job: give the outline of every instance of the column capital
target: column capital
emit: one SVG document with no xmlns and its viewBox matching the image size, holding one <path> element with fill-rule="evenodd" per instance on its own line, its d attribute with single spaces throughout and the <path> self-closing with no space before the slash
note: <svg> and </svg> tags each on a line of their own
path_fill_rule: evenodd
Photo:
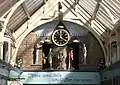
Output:
<svg viewBox="0 0 120 85">
<path fill-rule="evenodd" d="M 0 41 L 0 46 L 4 45 L 2 44 L 4 43 Z"/>
</svg>

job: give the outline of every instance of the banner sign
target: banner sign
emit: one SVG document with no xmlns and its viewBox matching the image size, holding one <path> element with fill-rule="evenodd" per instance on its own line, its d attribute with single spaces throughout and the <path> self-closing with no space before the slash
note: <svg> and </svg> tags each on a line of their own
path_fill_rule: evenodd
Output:
<svg viewBox="0 0 120 85">
<path fill-rule="evenodd" d="M 6 85 L 23 85 L 23 82 L 19 81 L 10 81 L 6 82 L 9 84 Z"/>
<path fill-rule="evenodd" d="M 100 77 L 99 72 L 76 72 L 60 71 L 55 71 L 51 72 L 23 72 L 21 76 L 21 78 L 24 78 L 23 83 L 26 84 L 100 84 Z"/>
</svg>

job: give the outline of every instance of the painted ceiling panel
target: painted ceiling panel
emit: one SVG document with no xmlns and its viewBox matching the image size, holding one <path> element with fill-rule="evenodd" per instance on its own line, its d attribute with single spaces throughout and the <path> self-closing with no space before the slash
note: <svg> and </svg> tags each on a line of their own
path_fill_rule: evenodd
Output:
<svg viewBox="0 0 120 85">
<path fill-rule="evenodd" d="M 104 30 L 102 25 L 101 27 L 101 22 L 100 24 L 97 20 L 95 23 L 95 25 L 98 27 L 96 28 L 101 30 L 101 32 L 105 32 L 105 28 Z"/>
<path fill-rule="evenodd" d="M 117 3 L 116 0 L 112 0 L 108 1 L 106 0 L 105 2 L 107 7 L 109 8 L 114 16 L 114 17 L 119 18 L 120 18 L 120 4 Z"/>
<path fill-rule="evenodd" d="M 25 0 L 25 2 L 24 2 L 29 13 L 31 14 L 35 12 L 37 8 L 38 9 L 43 3 L 43 0 Z"/>
<path fill-rule="evenodd" d="M 106 12 L 102 7 L 100 7 L 96 16 L 97 19 L 99 19 L 99 21 L 105 25 L 107 27 L 111 29 L 113 29 L 113 23 L 111 19 L 109 14 L 107 13 Z"/>
<path fill-rule="evenodd" d="M 81 16 L 82 14 L 87 21 L 90 17 L 91 19 L 91 16 L 86 12 L 88 11 L 84 10 L 81 6 L 78 6 L 78 10 L 81 14 Z"/>
<path fill-rule="evenodd" d="M 110 0 L 109 2 L 107 1 L 103 1 L 103 3 L 108 10 L 110 10 L 111 13 L 115 19 L 120 18 L 120 8 L 116 6 L 114 2 L 116 0 L 112 1 Z M 119 5 L 120 5 L 120 4 L 119 3 Z"/>
<path fill-rule="evenodd" d="M 96 2 L 95 0 L 81 0 L 79 4 L 90 14 L 92 15 L 97 3 Z"/>
<path fill-rule="evenodd" d="M 25 13 L 21 5 L 20 5 L 16 11 L 15 11 L 13 15 L 10 19 L 8 25 L 7 24 L 8 29 L 13 30 L 13 28 L 14 28 L 20 24 L 22 21 L 23 23 L 23 21 L 26 17 Z"/>
<path fill-rule="evenodd" d="M 104 32 L 108 29 L 103 25 L 105 24 L 103 24 L 97 19 L 95 19 L 96 23 L 100 26 L 100 29 Z"/>
<path fill-rule="evenodd" d="M 91 25 L 91 27 L 97 34 L 101 36 L 105 36 L 103 35 L 102 34 L 107 30 L 112 30 L 114 29 L 114 25 L 116 22 L 118 18 L 119 21 L 120 17 L 120 0 L 101 0 L 101 2 L 97 3 L 99 2 L 96 2 L 100 0 L 79 0 L 79 3 L 76 5 L 75 10 L 73 7 L 71 12 L 70 8 L 69 10 L 70 12 L 75 14 L 76 16 L 77 14 L 77 18 L 79 18 L 83 23 L 84 24 L 94 16 L 95 16 L 90 22 L 91 24 L 93 20 L 95 23 L 93 24 L 93 28 L 92 27 Z M 25 12 L 26 12 L 24 7 L 21 4 L 14 13 L 10 19 L 8 24 L 7 27 L 7 28 L 11 30 L 18 29 L 24 22 L 28 20 L 28 14 L 27 16 Z M 44 0 L 25 0 L 24 4 L 25 4 L 26 9 L 30 16 L 31 18 L 31 15 L 37 11 L 39 7 L 40 8 L 43 4 Z M 18 0 L 0 0 L 0 17 L 12 7 Z M 74 0 L 63 0 L 64 4 L 68 7 L 74 3 Z M 48 4 L 47 8 L 49 6 L 55 7 L 52 5 L 54 4 Z M 98 5 L 99 3 L 100 5 L 100 6 Z M 97 8 L 98 10 L 95 9 Z M 51 11 L 53 11 L 52 9 Z M 67 13 L 69 13 L 68 11 Z"/>
<path fill-rule="evenodd" d="M 7 28 L 13 31 L 17 30 L 17 28 L 27 20 L 27 14 L 26 16 L 25 11 L 22 5 L 20 5 L 15 11 L 9 21 L 9 22 L 7 26 Z M 34 13 L 36 10 L 37 9 L 42 5 L 43 1 L 44 0 L 25 0 L 25 2 L 24 2 L 28 12 L 30 14 Z"/>
<path fill-rule="evenodd" d="M 33 31 L 35 32 L 37 36 L 51 36 L 53 32 L 58 24 L 58 22 L 56 21 L 52 21 L 52 22 L 45 24 L 41 26 L 40 26 Z M 88 30 L 81 26 L 77 25 L 77 24 L 64 21 L 63 22 L 63 23 L 67 29 L 71 34 L 73 36 L 83 36 L 87 35 L 88 31 Z"/>
<path fill-rule="evenodd" d="M 12 7 L 16 2 L 16 0 L 0 0 L 0 17 Z"/>
<path fill-rule="evenodd" d="M 35 29 L 34 28 L 34 32 L 35 32 L 37 36 L 51 36 L 51 35 L 53 31 L 56 27 L 58 25 L 58 21 L 54 21 L 52 22 L 51 22 L 44 24 L 40 26 Z"/>
</svg>

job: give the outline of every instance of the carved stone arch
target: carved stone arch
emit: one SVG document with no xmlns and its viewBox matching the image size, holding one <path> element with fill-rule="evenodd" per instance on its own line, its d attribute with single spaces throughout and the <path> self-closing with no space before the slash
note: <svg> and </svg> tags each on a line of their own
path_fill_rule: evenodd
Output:
<svg viewBox="0 0 120 85">
<path fill-rule="evenodd" d="M 87 26 L 82 26 L 85 28 L 93 34 L 98 41 L 103 51 L 105 57 L 106 57 L 106 53 L 103 43 L 102 39 L 101 41 L 99 34 L 98 36 L 97 33 L 95 33 L 94 29 L 93 31 L 91 27 Z M 25 32 L 27 33 L 23 36 L 22 37 L 20 40 L 21 41 L 16 41 L 20 43 L 17 45 L 17 47 L 14 53 L 15 53 L 14 56 L 14 57 L 16 57 L 18 50 L 20 46 L 20 45 L 26 36 L 33 30 L 37 28 L 37 27 L 47 23 L 53 22 L 55 20 L 51 21 L 47 21 L 34 27 L 32 28 L 34 29 L 27 31 L 29 32 Z M 69 20 L 62 20 L 64 21 L 73 23 L 77 24 L 81 26 L 81 25 L 79 21 Z M 17 58 L 14 58 L 14 60 L 15 59 Z"/>
</svg>

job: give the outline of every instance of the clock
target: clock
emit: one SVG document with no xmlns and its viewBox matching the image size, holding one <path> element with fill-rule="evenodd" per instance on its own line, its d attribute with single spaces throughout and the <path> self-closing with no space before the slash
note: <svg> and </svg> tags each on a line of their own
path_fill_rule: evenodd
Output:
<svg viewBox="0 0 120 85">
<path fill-rule="evenodd" d="M 57 29 L 53 32 L 52 36 L 52 40 L 55 45 L 60 46 L 64 46 L 69 42 L 70 38 L 70 34 L 67 30 L 63 29 Z"/>
</svg>

